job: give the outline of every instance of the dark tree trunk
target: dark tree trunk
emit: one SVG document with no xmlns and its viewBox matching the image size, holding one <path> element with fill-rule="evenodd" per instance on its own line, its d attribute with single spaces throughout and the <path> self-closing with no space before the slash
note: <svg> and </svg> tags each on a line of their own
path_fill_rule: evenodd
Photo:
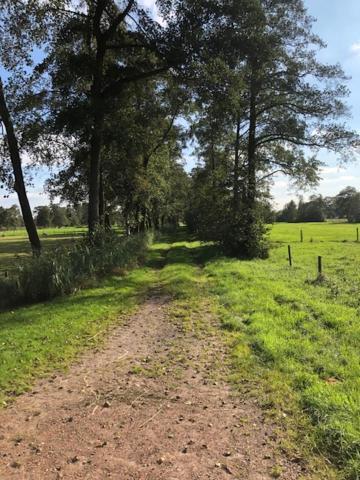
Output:
<svg viewBox="0 0 360 480">
<path fill-rule="evenodd" d="M 8 109 L 4 93 L 1 78 L 0 81 L 0 117 L 4 124 L 7 136 L 7 140 L 10 156 L 14 177 L 14 187 L 18 197 L 24 223 L 32 249 L 34 254 L 39 255 L 41 251 L 41 244 L 28 199 L 24 179 L 18 144 L 14 129 L 13 123 Z"/>
<path fill-rule="evenodd" d="M 98 44 L 98 48 L 96 62 L 96 69 L 94 73 L 94 77 L 92 89 L 93 128 L 91 141 L 90 152 L 89 190 L 89 232 L 90 236 L 95 232 L 100 220 L 100 182 L 101 160 L 101 151 L 103 139 L 104 117 L 104 108 L 102 95 L 101 93 L 105 50 L 102 46 Z"/>
<path fill-rule="evenodd" d="M 157 213 L 153 215 L 153 219 L 152 223 L 155 230 L 159 230 L 160 228 L 160 217 L 158 213 Z"/>
<path fill-rule="evenodd" d="M 92 237 L 100 221 L 100 184 L 101 162 L 101 152 L 103 140 L 103 134 L 105 114 L 104 109 L 103 86 L 103 74 L 106 49 L 106 39 L 101 29 L 102 18 L 106 5 L 106 0 L 99 0 L 96 4 L 92 24 L 92 34 L 96 43 L 96 51 L 90 97 L 92 116 L 92 132 L 90 142 L 90 157 L 89 180 L 89 214 L 88 221 L 90 238 Z"/>
<path fill-rule="evenodd" d="M 140 206 L 138 205 L 136 206 L 135 215 L 135 223 L 136 227 L 135 227 L 137 232 L 139 233 L 140 231 Z"/>
<path fill-rule="evenodd" d="M 239 208 L 240 190 L 239 178 L 240 172 L 240 130 L 241 126 L 240 115 L 237 120 L 236 131 L 235 149 L 234 164 L 234 170 L 233 193 L 233 201 L 234 213 L 238 212 Z"/>
<path fill-rule="evenodd" d="M 248 170 L 247 189 L 246 193 L 247 205 L 248 208 L 253 210 L 255 205 L 256 195 L 256 128 L 257 124 L 256 113 L 256 96 L 254 87 L 252 85 L 251 89 L 250 100 L 250 117 L 249 126 L 248 149 Z"/>
<path fill-rule="evenodd" d="M 146 230 L 146 224 L 147 214 L 147 210 L 145 206 L 144 205 L 141 209 L 141 218 L 140 227 L 140 231 L 143 232 Z"/>
<path fill-rule="evenodd" d="M 214 204 L 216 204 L 216 189 L 215 170 L 216 166 L 215 159 L 214 145 L 213 141 L 211 141 L 210 152 L 210 158 L 211 174 L 212 194 L 212 199 Z"/>
<path fill-rule="evenodd" d="M 125 226 L 126 234 L 128 237 L 131 233 L 131 228 L 129 218 L 128 210 L 126 210 L 125 213 Z"/>
<path fill-rule="evenodd" d="M 256 174 L 257 170 L 256 159 L 256 135 L 257 121 L 256 102 L 257 98 L 256 81 L 256 72 L 253 68 L 250 84 L 249 122 L 249 127 L 247 153 L 247 180 L 245 188 L 246 188 L 244 197 L 245 203 L 245 207 L 244 230 L 246 241 L 245 255 L 252 257 L 254 254 L 258 240 L 256 229 L 256 224 L 257 220 L 256 213 L 256 199 L 257 193 Z"/>
<path fill-rule="evenodd" d="M 103 177 L 102 170 L 100 169 L 99 190 L 99 221 L 100 225 L 105 226 L 105 219 L 106 213 L 105 198 L 103 181 Z"/>
<path fill-rule="evenodd" d="M 104 226 L 107 231 L 111 231 L 111 221 L 109 213 L 105 213 L 104 220 Z"/>
</svg>

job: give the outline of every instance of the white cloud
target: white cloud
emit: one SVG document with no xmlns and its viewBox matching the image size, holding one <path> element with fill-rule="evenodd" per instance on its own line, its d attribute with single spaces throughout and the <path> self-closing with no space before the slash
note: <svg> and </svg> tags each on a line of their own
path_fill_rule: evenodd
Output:
<svg viewBox="0 0 360 480">
<path fill-rule="evenodd" d="M 356 42 L 352 44 L 350 48 L 350 51 L 355 54 L 360 56 L 360 42 Z"/>
<path fill-rule="evenodd" d="M 327 178 L 323 179 L 320 185 L 321 187 L 321 184 L 343 184 L 346 186 L 344 183 L 345 182 L 353 182 L 359 179 L 356 176 L 352 175 L 343 175 L 345 176 L 341 176 L 333 178 Z"/>
<path fill-rule="evenodd" d="M 324 167 L 320 169 L 320 174 L 323 175 L 336 174 L 340 172 L 341 170 L 341 168 L 339 167 Z"/>
<path fill-rule="evenodd" d="M 275 189 L 279 189 L 283 190 L 284 188 L 288 188 L 289 186 L 289 182 L 285 181 L 275 181 L 274 186 L 273 188 Z"/>
<path fill-rule="evenodd" d="M 357 177 L 356 177 L 352 175 L 347 175 L 349 176 L 341 176 L 340 179 L 342 181 L 352 181 L 357 180 Z"/>
</svg>

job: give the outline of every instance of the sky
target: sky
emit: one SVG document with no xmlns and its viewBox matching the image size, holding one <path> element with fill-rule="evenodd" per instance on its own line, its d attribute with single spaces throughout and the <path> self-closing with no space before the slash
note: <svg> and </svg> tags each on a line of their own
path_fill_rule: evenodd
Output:
<svg viewBox="0 0 360 480">
<path fill-rule="evenodd" d="M 360 4 L 360 0 L 304 0 L 309 12 L 316 20 L 313 30 L 327 43 L 327 48 L 319 53 L 319 58 L 326 63 L 340 63 L 347 76 L 351 77 L 348 83 L 351 95 L 348 101 L 351 111 L 351 117 L 348 121 L 348 125 L 353 129 L 360 132 Z M 360 158 L 355 162 L 347 165 L 339 170 L 339 159 L 330 153 L 324 151 L 319 153 L 319 158 L 326 164 L 321 173 L 322 180 L 317 188 L 310 192 L 303 193 L 305 198 L 312 193 L 321 194 L 325 196 L 337 194 L 343 188 L 349 185 L 360 189 Z M 290 189 L 289 181 L 283 176 L 279 176 L 275 181 L 272 191 L 277 207 L 281 207 L 292 198 L 296 198 L 297 192 Z"/>
<path fill-rule="evenodd" d="M 360 0 L 304 0 L 309 12 L 316 20 L 314 30 L 327 44 L 327 48 L 319 53 L 319 58 L 323 61 L 329 63 L 340 63 L 346 73 L 350 78 L 348 86 L 351 91 L 349 102 L 352 115 L 347 124 L 353 129 L 360 132 Z M 348 164 L 342 168 L 338 168 L 339 158 L 325 151 L 319 152 L 319 157 L 326 165 L 321 172 L 322 179 L 318 187 L 311 191 L 303 192 L 305 198 L 312 194 L 335 195 L 343 188 L 349 185 L 360 189 L 360 161 Z M 300 193 L 290 188 L 292 187 L 286 177 L 279 175 L 275 179 L 272 191 L 275 205 L 280 208 L 287 202 L 296 197 Z M 28 188 L 30 202 L 33 207 L 50 202 L 44 190 L 44 183 L 48 175 L 46 170 L 38 170 L 34 176 L 34 184 Z M 0 206 L 10 206 L 18 201 L 15 194 L 11 194 L 6 198 L 0 197 Z M 157 14 L 154 0 L 142 0 L 143 5 L 151 10 L 155 17 Z M 185 150 L 184 156 L 189 171 L 196 163 L 187 150 Z"/>
</svg>

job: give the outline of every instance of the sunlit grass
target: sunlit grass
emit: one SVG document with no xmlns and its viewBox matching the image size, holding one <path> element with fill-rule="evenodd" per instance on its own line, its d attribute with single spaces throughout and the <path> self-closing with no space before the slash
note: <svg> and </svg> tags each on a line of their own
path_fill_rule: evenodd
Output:
<svg viewBox="0 0 360 480">
<path fill-rule="evenodd" d="M 224 326 L 234 332 L 237 339 L 237 352 L 238 368 L 250 368 L 251 364 L 259 366 L 263 376 L 278 386 L 273 389 L 275 402 L 287 405 L 282 397 L 284 390 L 279 387 L 279 379 L 295 393 L 301 407 L 309 416 L 315 427 L 316 447 L 325 453 L 331 461 L 343 468 L 348 478 L 357 479 L 360 469 L 360 281 L 359 273 L 360 257 L 360 243 L 342 241 L 354 234 L 354 226 L 344 225 L 300 225 L 315 241 L 298 242 L 297 235 L 300 226 L 280 224 L 273 227 L 270 238 L 282 242 L 275 245 L 267 261 L 240 261 L 232 259 L 220 259 L 207 265 L 205 270 L 212 282 L 212 291 L 219 296 Z M 323 277 L 317 280 L 317 258 L 320 254 L 324 258 Z M 289 266 L 287 256 L 287 243 L 292 244 L 293 268 Z"/>
<path fill-rule="evenodd" d="M 33 377 L 68 364 L 78 352 L 97 341 L 103 332 L 123 314 L 129 312 L 141 302 L 145 292 L 160 291 L 174 299 L 174 314 L 183 316 L 185 323 L 195 316 L 202 318 L 201 304 L 205 301 L 213 305 L 225 328 L 224 338 L 230 338 L 232 350 L 232 379 L 239 388 L 244 385 L 273 416 L 295 435 L 290 449 L 298 448 L 308 461 L 307 452 L 320 452 L 341 469 L 335 475 L 323 465 L 313 478 L 358 480 L 360 467 L 360 277 L 358 273 L 360 261 L 360 244 L 353 240 L 344 241 L 357 228 L 351 225 L 303 225 L 305 241 L 301 244 L 297 238 L 299 226 L 282 224 L 273 226 L 271 238 L 274 242 L 268 260 L 244 261 L 220 257 L 215 247 L 190 240 L 183 234 L 174 238 L 168 237 L 153 245 L 147 265 L 132 272 L 127 277 L 113 277 L 99 286 L 60 300 L 0 314 L 0 386 L 4 399 L 9 393 L 22 391 L 31 384 Z M 317 281 L 317 258 L 323 256 L 324 276 Z M 288 267 L 287 244 L 292 246 L 294 267 Z M 305 232 L 311 232 L 314 241 L 306 240 Z"/>
<path fill-rule="evenodd" d="M 303 239 L 304 243 L 313 242 L 353 242 L 357 240 L 357 228 L 360 228 L 360 224 L 352 224 L 341 222 L 326 222 L 322 223 L 294 223 L 290 224 L 286 223 L 279 223 L 269 227 L 270 231 L 270 239 L 274 242 L 301 242 L 301 230 L 303 233 Z"/>
</svg>

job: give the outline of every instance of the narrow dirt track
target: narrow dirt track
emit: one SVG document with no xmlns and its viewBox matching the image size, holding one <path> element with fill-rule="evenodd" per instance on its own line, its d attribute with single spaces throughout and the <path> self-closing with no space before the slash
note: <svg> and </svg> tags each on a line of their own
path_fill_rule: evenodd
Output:
<svg viewBox="0 0 360 480">
<path fill-rule="evenodd" d="M 274 478 L 274 465 L 282 468 L 281 478 L 292 480 L 300 477 L 301 466 L 277 455 L 275 435 L 264 420 L 261 411 L 252 400 L 244 400 L 233 394 L 225 382 L 227 368 L 224 361 L 225 347 L 216 333 L 216 329 L 205 334 L 184 326 L 169 315 L 169 299 L 156 294 L 149 298 L 138 312 L 113 331 L 105 345 L 100 350 L 88 352 L 68 372 L 37 383 L 33 391 L 18 398 L 12 406 L 0 412 L 0 480 L 17 479 L 45 480 L 60 479 L 179 480 L 228 479 L 265 480 Z"/>
</svg>

